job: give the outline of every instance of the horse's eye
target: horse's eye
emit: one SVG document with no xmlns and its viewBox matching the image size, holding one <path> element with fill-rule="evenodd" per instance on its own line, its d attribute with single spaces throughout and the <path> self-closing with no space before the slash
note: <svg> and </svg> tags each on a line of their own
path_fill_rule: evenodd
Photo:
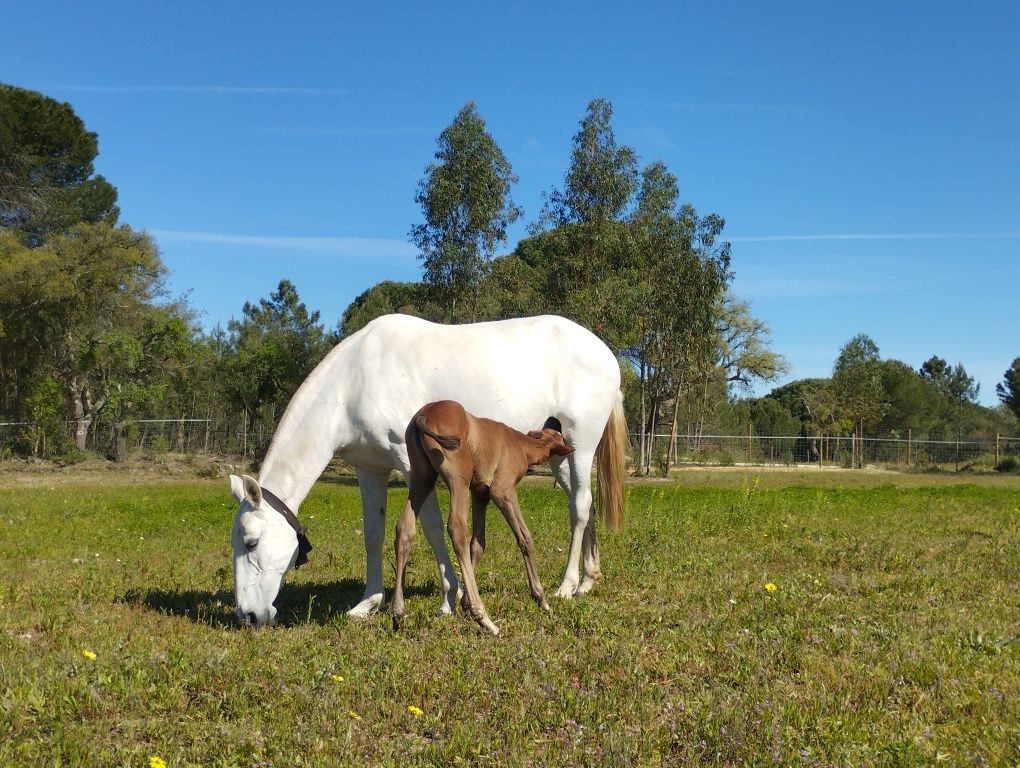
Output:
<svg viewBox="0 0 1020 768">
<path fill-rule="evenodd" d="M 244 545 L 247 552 L 251 552 L 258 546 L 259 540 L 257 539 L 251 539 L 253 540 L 246 541 Z"/>
</svg>

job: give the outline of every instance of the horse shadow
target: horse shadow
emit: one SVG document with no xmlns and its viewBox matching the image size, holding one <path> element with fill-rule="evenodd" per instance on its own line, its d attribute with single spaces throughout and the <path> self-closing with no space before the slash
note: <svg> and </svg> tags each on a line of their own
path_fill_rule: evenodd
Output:
<svg viewBox="0 0 1020 768">
<path fill-rule="evenodd" d="M 359 602 L 363 594 L 364 582 L 346 577 L 336 582 L 310 582 L 284 585 L 275 603 L 277 610 L 277 622 L 279 626 L 296 626 L 304 624 L 315 624 L 323 626 L 333 623 L 339 617 L 345 617 L 348 610 Z M 234 597 L 232 591 L 224 589 L 217 590 L 131 589 L 118 598 L 118 602 L 170 616 L 180 617 L 215 628 L 235 628 L 241 626 L 234 612 Z M 433 581 L 405 587 L 405 595 L 423 596 L 438 593 L 438 587 Z"/>
</svg>

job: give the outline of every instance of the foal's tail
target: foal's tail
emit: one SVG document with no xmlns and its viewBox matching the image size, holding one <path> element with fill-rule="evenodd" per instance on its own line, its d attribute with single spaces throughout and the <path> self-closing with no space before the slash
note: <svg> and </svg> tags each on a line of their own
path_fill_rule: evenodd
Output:
<svg viewBox="0 0 1020 768">
<path fill-rule="evenodd" d="M 622 394 L 618 394 L 617 399 L 605 427 L 603 435 L 596 449 L 595 458 L 597 473 L 597 501 L 607 527 L 613 531 L 618 531 L 623 518 L 625 503 L 623 484 L 625 467 L 626 425 L 622 401 Z"/>
<path fill-rule="evenodd" d="M 438 442 L 441 447 L 447 450 L 454 450 L 460 447 L 461 441 L 460 437 L 439 435 L 427 427 L 423 416 L 418 416 L 415 420 L 415 424 L 419 432 L 429 436 Z"/>
</svg>

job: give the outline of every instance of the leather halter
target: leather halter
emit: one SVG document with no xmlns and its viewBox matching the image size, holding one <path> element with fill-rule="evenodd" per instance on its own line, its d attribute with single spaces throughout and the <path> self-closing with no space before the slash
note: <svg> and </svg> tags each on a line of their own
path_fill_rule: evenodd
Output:
<svg viewBox="0 0 1020 768">
<path fill-rule="evenodd" d="M 297 535 L 299 548 L 294 568 L 296 568 L 308 562 L 307 553 L 313 549 L 306 535 L 306 527 L 300 523 L 292 510 L 276 495 L 264 487 L 260 486 L 263 498 L 278 512 L 282 515 Z"/>
</svg>

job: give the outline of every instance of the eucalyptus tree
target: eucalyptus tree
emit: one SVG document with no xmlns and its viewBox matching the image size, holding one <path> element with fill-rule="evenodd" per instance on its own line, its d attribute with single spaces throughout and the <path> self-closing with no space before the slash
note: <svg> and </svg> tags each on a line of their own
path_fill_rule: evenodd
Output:
<svg viewBox="0 0 1020 768">
<path fill-rule="evenodd" d="M 563 187 L 544 194 L 544 204 L 538 219 L 530 228 L 532 236 L 519 244 L 515 254 L 533 269 L 539 287 L 538 299 L 550 310 L 567 316 L 594 331 L 613 348 L 619 349 L 633 342 L 630 318 L 633 281 L 637 266 L 631 229 L 625 219 L 638 185 L 638 157 L 631 147 L 617 143 L 611 122 L 613 110 L 609 102 L 600 98 L 591 101 L 572 140 L 571 161 L 565 174 Z"/>
<path fill-rule="evenodd" d="M 424 221 L 412 227 L 409 240 L 419 249 L 424 272 L 424 281 L 437 308 L 435 315 L 450 322 L 476 320 L 479 288 L 496 247 L 506 241 L 507 228 L 523 214 L 511 198 L 510 189 L 518 180 L 509 162 L 488 131 L 473 102 L 469 101 L 460 110 L 451 124 L 440 134 L 434 163 L 428 164 L 414 200 L 421 206 Z"/>
<path fill-rule="evenodd" d="M 562 190 L 554 190 L 544 195 L 545 202 L 538 224 L 540 229 L 572 223 L 590 223 L 616 221 L 622 218 L 638 187 L 638 161 L 636 153 L 630 146 L 617 144 L 611 122 L 613 111 L 612 105 L 606 99 L 596 98 L 589 103 L 586 114 L 573 138 L 571 161 Z"/>
<path fill-rule="evenodd" d="M 645 394 L 649 400 L 649 411 L 641 426 L 654 434 L 662 406 L 672 398 L 673 406 L 671 433 L 665 464 L 669 471 L 682 401 L 695 402 L 694 392 L 708 392 L 713 375 L 716 322 L 715 310 L 729 280 L 729 244 L 719 239 L 725 222 L 718 216 L 699 217 L 692 204 L 678 204 L 679 191 L 676 177 L 659 161 L 643 169 L 637 201 L 629 220 L 635 257 L 631 282 L 636 298 L 631 306 L 635 328 L 634 342 L 626 351 L 638 369 L 642 388 L 642 412 Z M 642 464 L 647 471 L 651 457 L 642 440 Z"/>
</svg>

